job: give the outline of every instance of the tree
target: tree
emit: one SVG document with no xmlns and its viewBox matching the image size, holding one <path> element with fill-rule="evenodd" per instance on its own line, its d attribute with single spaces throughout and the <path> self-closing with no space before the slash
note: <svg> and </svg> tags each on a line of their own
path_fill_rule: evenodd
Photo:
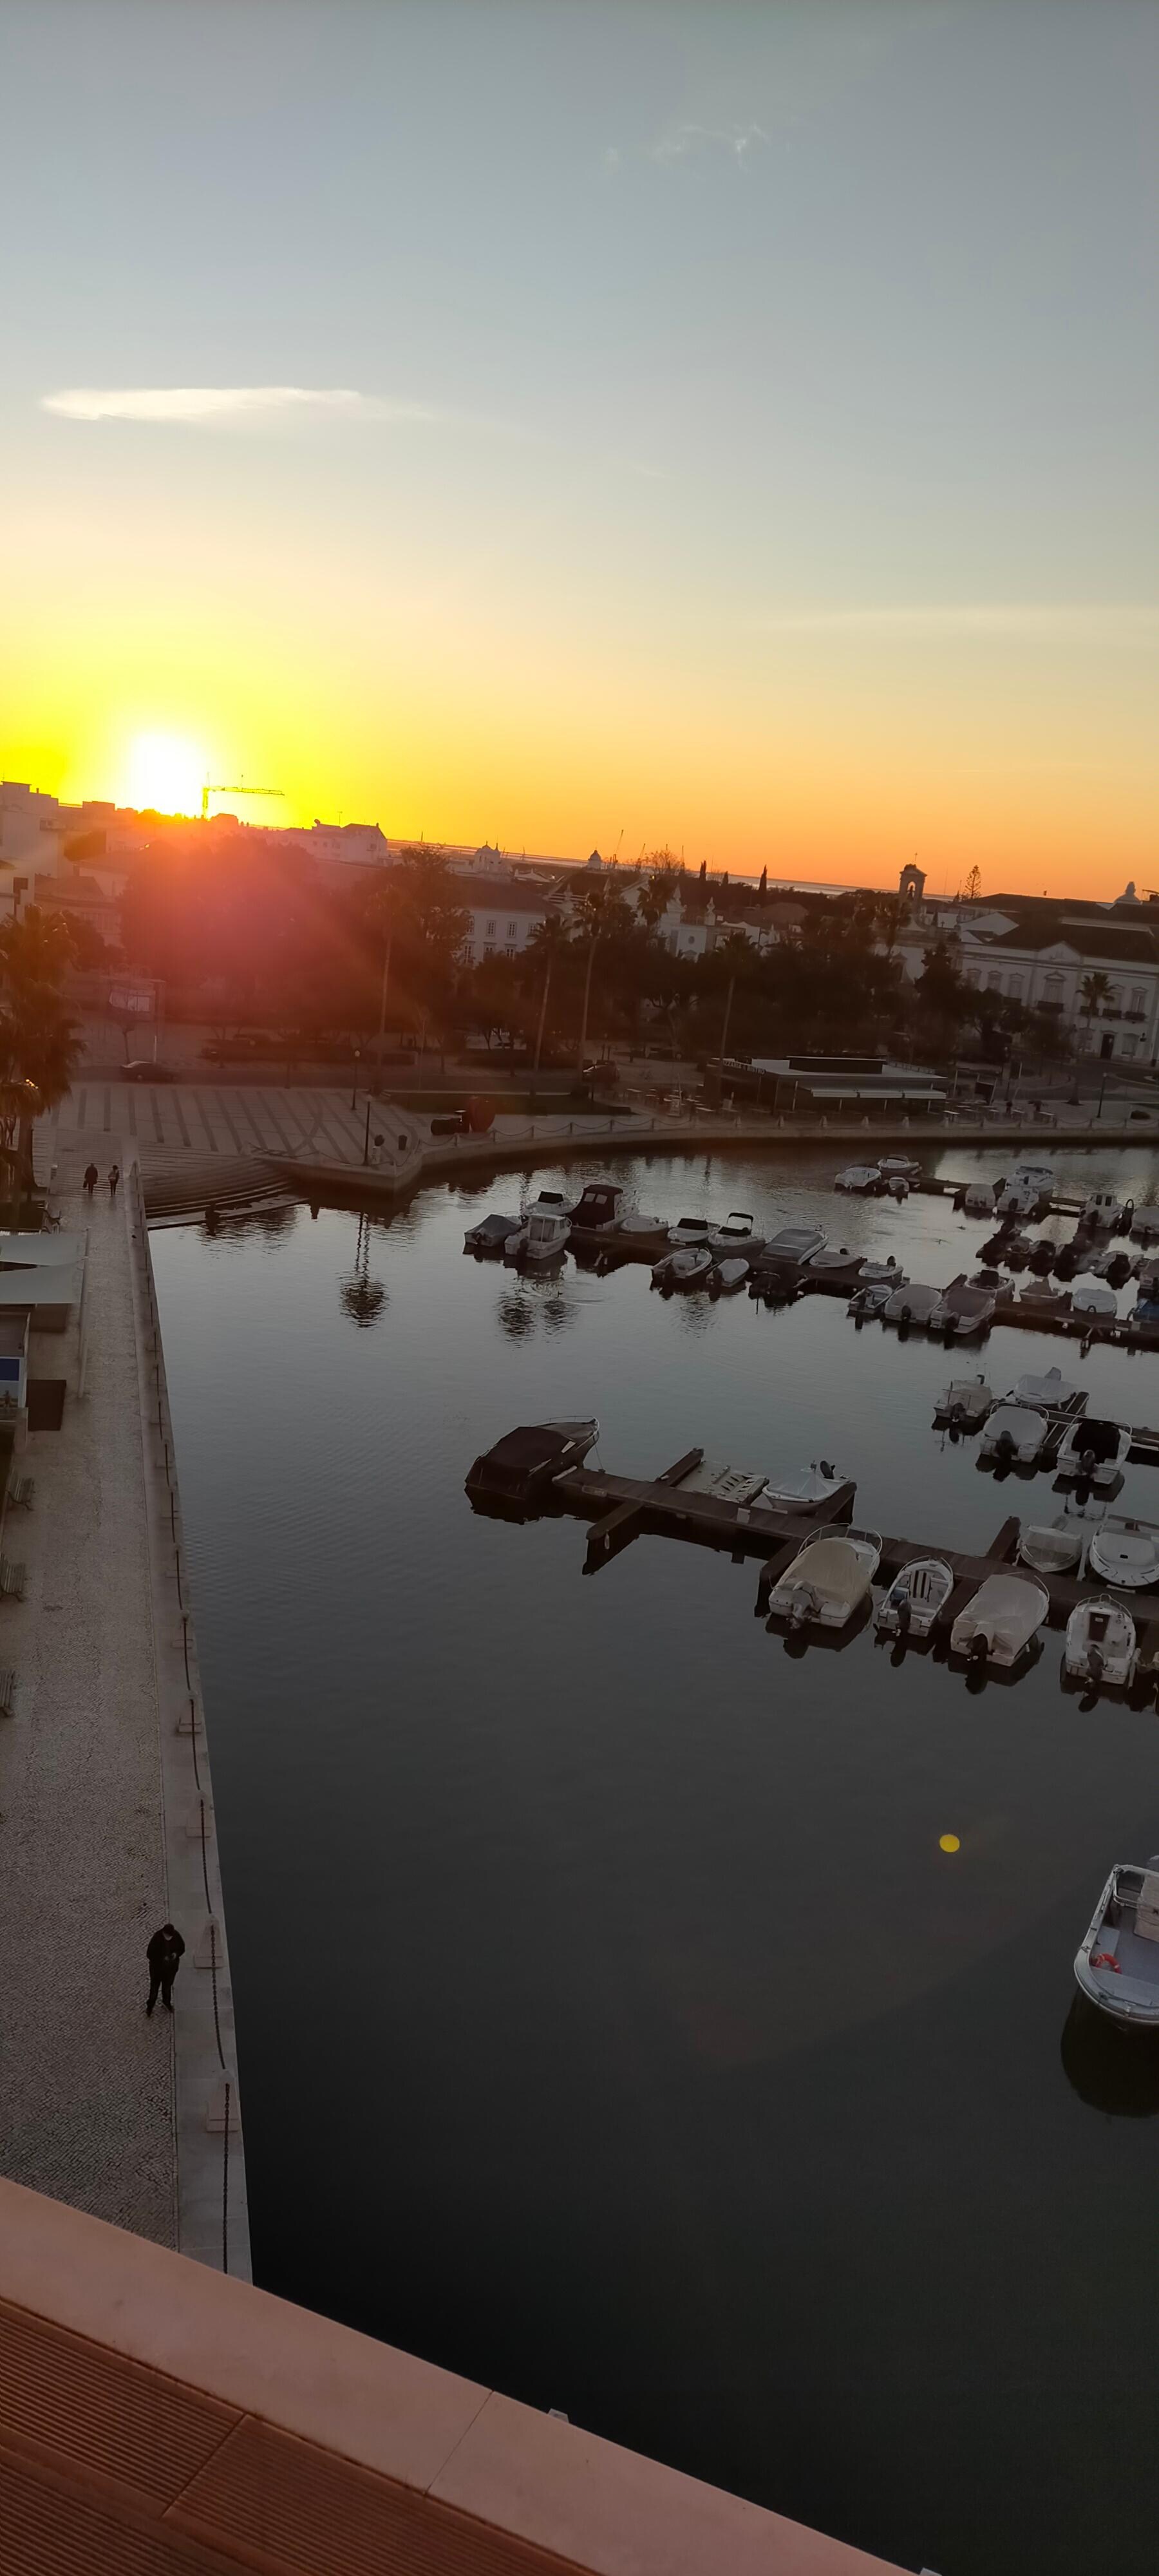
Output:
<svg viewBox="0 0 1159 2576">
<path fill-rule="evenodd" d="M 534 1052 L 533 1071 L 539 1071 L 553 972 L 572 946 L 570 927 L 558 914 L 547 914 L 528 943 L 526 954 L 529 960 L 543 964 L 543 981 Z"/>
<path fill-rule="evenodd" d="M 66 1097 L 82 1054 L 75 1023 L 61 1006 L 61 986 L 74 952 L 71 927 L 65 917 L 32 907 L 0 928 L 0 1115 L 7 1155 L 27 1190 L 33 1186 L 32 1138 L 35 1119 Z M 13 1133 L 19 1140 L 13 1155 Z"/>
<path fill-rule="evenodd" d="M 1084 1016 L 1090 1025 L 1109 998 L 1112 988 L 1109 977 L 1101 971 L 1091 971 L 1084 976 L 1079 987 Z"/>
</svg>

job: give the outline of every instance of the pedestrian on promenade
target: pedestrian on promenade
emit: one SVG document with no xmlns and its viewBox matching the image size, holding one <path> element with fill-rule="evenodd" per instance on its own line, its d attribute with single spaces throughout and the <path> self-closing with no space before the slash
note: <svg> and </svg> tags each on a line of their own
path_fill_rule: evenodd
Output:
<svg viewBox="0 0 1159 2576">
<path fill-rule="evenodd" d="M 91 1161 L 84 1174 L 84 1185 L 86 1193 L 91 1199 L 99 1176 L 98 1168 Z"/>
<path fill-rule="evenodd" d="M 121 1175 L 118 1165 L 114 1164 L 110 1169 L 108 1175 L 108 1184 L 111 1200 L 115 1200 Z"/>
<path fill-rule="evenodd" d="M 167 1922 L 152 1937 L 147 1946 L 150 1982 L 146 2013 L 152 2015 L 159 1991 L 163 2005 L 172 2012 L 172 1987 L 185 1947 L 183 1939 L 172 1924 Z"/>
</svg>

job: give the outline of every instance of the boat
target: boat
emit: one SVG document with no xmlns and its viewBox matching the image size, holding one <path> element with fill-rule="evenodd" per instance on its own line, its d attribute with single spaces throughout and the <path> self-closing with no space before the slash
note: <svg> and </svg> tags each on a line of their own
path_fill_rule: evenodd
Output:
<svg viewBox="0 0 1159 2576">
<path fill-rule="evenodd" d="M 995 1192 L 992 1184 L 984 1182 L 973 1182 L 967 1186 L 963 1198 L 963 1212 L 969 1216 L 992 1216 L 995 1211 Z"/>
<path fill-rule="evenodd" d="M 857 1281 L 860 1286 L 887 1284 L 890 1290 L 905 1283 L 906 1275 L 899 1266 L 895 1256 L 889 1256 L 884 1262 L 866 1258 L 861 1262 L 857 1272 Z"/>
<path fill-rule="evenodd" d="M 999 1271 L 986 1265 L 970 1276 L 968 1285 L 992 1290 L 996 1298 L 1004 1292 L 1005 1284 Z"/>
<path fill-rule="evenodd" d="M 466 1479 L 465 1489 L 472 1502 L 494 1500 L 513 1506 L 527 1506 L 544 1492 L 556 1476 L 581 1463 L 599 1438 L 599 1422 L 594 1418 L 586 1420 L 564 1420 L 517 1427 L 474 1461 Z"/>
<path fill-rule="evenodd" d="M 1034 1279 L 1018 1291 L 1018 1301 L 1048 1313 L 1069 1311 L 1071 1299 L 1070 1291 L 1051 1286 L 1047 1281 Z"/>
<path fill-rule="evenodd" d="M 1138 1300 L 1131 1310 L 1129 1320 L 1133 1326 L 1153 1329 L 1159 1325 L 1159 1298 L 1147 1297 Z"/>
<path fill-rule="evenodd" d="M 519 1257 L 531 1265 L 543 1266 L 563 1257 L 571 1230 L 571 1215 L 565 1204 L 558 1207 L 537 1204 L 529 1211 L 525 1239 Z"/>
<path fill-rule="evenodd" d="M 849 1530 L 837 1535 L 825 1532 L 807 1541 L 768 1597 L 769 1616 L 797 1628 L 813 1624 L 832 1629 L 844 1628 L 869 1597 L 872 1579 L 880 1560 L 882 1541 L 877 1533 Z"/>
<path fill-rule="evenodd" d="M 1159 1583 L 1159 1532 L 1154 1525 L 1109 1515 L 1094 1530 L 1089 1543 L 1088 1562 L 1090 1570 L 1101 1579 L 1120 1589 L 1147 1590 Z"/>
<path fill-rule="evenodd" d="M 678 1250 L 707 1244 L 711 1222 L 705 1217 L 693 1216 L 683 1218 L 668 1228 L 668 1242 Z"/>
<path fill-rule="evenodd" d="M 478 1258 L 495 1257 L 503 1253 L 509 1240 L 520 1228 L 520 1219 L 513 1215 L 509 1216 L 496 1213 L 488 1215 L 467 1231 L 464 1238 L 464 1253 L 473 1254 Z"/>
<path fill-rule="evenodd" d="M 1110 1245 L 1089 1256 L 1084 1266 L 1087 1272 L 1095 1278 L 1105 1281 L 1113 1287 L 1122 1285 L 1131 1272 L 1131 1261 L 1126 1252 L 1120 1247 Z"/>
<path fill-rule="evenodd" d="M 1133 1213 L 1131 1231 L 1143 1242 L 1159 1242 L 1159 1206 L 1135 1206 Z"/>
<path fill-rule="evenodd" d="M 934 1288 L 920 1283 L 905 1282 L 889 1295 L 883 1311 L 885 1321 L 905 1326 L 927 1327 L 941 1293 Z"/>
<path fill-rule="evenodd" d="M 751 1265 L 748 1259 L 738 1256 L 714 1260 L 708 1276 L 709 1293 L 714 1297 L 735 1293 L 745 1286 L 750 1276 Z"/>
<path fill-rule="evenodd" d="M 912 1186 L 923 1177 L 922 1165 L 913 1158 L 898 1154 L 883 1158 L 878 1167 L 881 1178 L 887 1185 L 896 1180 L 903 1180 Z"/>
<path fill-rule="evenodd" d="M 878 1192 L 881 1186 L 880 1168 L 876 1165 L 851 1165 L 836 1176 L 834 1186 L 839 1191 L 855 1194 L 870 1194 Z"/>
<path fill-rule="evenodd" d="M 1121 1229 L 1127 1214 L 1126 1205 L 1118 1200 L 1112 1191 L 1100 1190 L 1091 1193 L 1083 1204 L 1080 1221 L 1084 1230 L 1114 1232 Z"/>
<path fill-rule="evenodd" d="M 1028 1259 L 1028 1267 L 1036 1276 L 1047 1277 L 1055 1266 L 1058 1248 L 1052 1238 L 1042 1237 L 1032 1244 Z"/>
<path fill-rule="evenodd" d="M 1053 1167 L 1027 1162 L 1019 1162 L 1015 1167 L 1012 1177 L 1015 1183 L 1036 1189 L 1040 1197 L 1048 1198 L 1054 1194 L 1056 1176 Z"/>
<path fill-rule="evenodd" d="M 1138 1658 L 1137 1634 L 1134 1621 L 1125 1606 L 1108 1597 L 1084 1600 L 1073 1611 L 1067 1625 L 1064 1656 L 1066 1674 L 1097 1685 L 1127 1688 L 1133 1679 Z"/>
<path fill-rule="evenodd" d="M 1001 1462 L 1031 1465 L 1038 1459 L 1047 1435 L 1048 1425 L 1044 1416 L 1034 1408 L 1003 1403 L 991 1412 L 985 1424 L 979 1450 L 980 1459 L 991 1458 Z"/>
<path fill-rule="evenodd" d="M 823 1459 L 812 1462 L 806 1471 L 766 1479 L 764 1499 L 769 1506 L 806 1515 L 835 1500 L 850 1481 L 839 1475 L 831 1463 Z"/>
<path fill-rule="evenodd" d="M 888 1281 L 872 1281 L 857 1287 L 849 1301 L 846 1312 L 860 1321 L 883 1318 L 893 1291 Z"/>
<path fill-rule="evenodd" d="M 1027 1654 L 1049 1613 L 1049 1596 L 1043 1585 L 1028 1576 L 1003 1573 L 987 1577 L 971 1600 L 955 1619 L 951 1632 L 951 1651 L 977 1665 L 987 1661 L 1003 1668 L 1011 1668 Z"/>
<path fill-rule="evenodd" d="M 930 1330 L 943 1330 L 959 1338 L 972 1338 L 987 1329 L 995 1313 L 997 1300 L 994 1291 L 969 1283 L 962 1277 L 949 1284 L 938 1299 L 929 1318 Z"/>
<path fill-rule="evenodd" d="M 1043 1194 L 1036 1186 L 1011 1179 L 1003 1189 L 997 1203 L 997 1212 L 1000 1218 L 1021 1219 L 1036 1216 Z"/>
<path fill-rule="evenodd" d="M 826 1248 L 827 1236 L 818 1226 L 791 1226 L 782 1229 L 764 1244 L 763 1259 L 765 1263 L 795 1263 L 802 1266 L 811 1261 Z"/>
<path fill-rule="evenodd" d="M 1101 2011 L 1125 2027 L 1159 2029 L 1159 1857 L 1156 1853 L 1145 1865 L 1121 1863 L 1114 1865 L 1073 1965 L 1080 1991 Z"/>
<path fill-rule="evenodd" d="M 613 1230 L 629 1240 L 633 1238 L 658 1239 L 667 1239 L 667 1224 L 664 1218 L 643 1213 L 638 1208 L 629 1208 L 617 1219 Z"/>
<path fill-rule="evenodd" d="M 952 1570 L 944 1561 L 936 1558 L 921 1558 L 910 1561 L 902 1568 L 877 1606 L 874 1623 L 880 1633 L 915 1639 L 926 1637 L 949 1599 L 955 1580 Z"/>
<path fill-rule="evenodd" d="M 945 1420 L 958 1429 L 969 1430 L 977 1428 L 992 1410 L 995 1400 L 993 1392 L 983 1376 L 979 1375 L 973 1378 L 952 1379 L 938 1397 L 935 1418 Z"/>
<path fill-rule="evenodd" d="M 1041 1574 L 1061 1574 L 1081 1571 L 1086 1542 L 1086 1533 L 1081 1524 L 1077 1524 L 1062 1515 L 1049 1525 L 1029 1525 L 1021 1530 L 1018 1546 L 1019 1559 Z"/>
<path fill-rule="evenodd" d="M 994 1257 L 1002 1259 L 1007 1270 L 1018 1271 L 1027 1266 L 1032 1248 L 1032 1239 L 1016 1231 L 1006 1238 L 1003 1251 Z"/>
<path fill-rule="evenodd" d="M 1115 1294 L 1109 1287 L 1098 1281 L 1080 1283 L 1073 1288 L 1071 1295 L 1072 1310 L 1077 1313 L 1086 1313 L 1101 1317 L 1116 1317 L 1118 1312 Z"/>
<path fill-rule="evenodd" d="M 662 1258 L 652 1269 L 651 1284 L 668 1293 L 676 1289 L 684 1290 L 706 1284 L 713 1267 L 713 1257 L 706 1243 L 675 1251 Z"/>
<path fill-rule="evenodd" d="M 1064 1380 L 1059 1368 L 1053 1367 L 1048 1371 L 1040 1375 L 1028 1371 L 1021 1376 L 1003 1400 L 1013 1405 L 1029 1405 L 1041 1410 L 1069 1410 L 1075 1402 L 1078 1391 Z"/>
<path fill-rule="evenodd" d="M 749 1257 L 763 1249 L 765 1238 L 754 1234 L 752 1214 L 741 1211 L 730 1211 L 724 1223 L 710 1230 L 707 1239 L 710 1249 L 718 1259 L 738 1252 Z"/>
<path fill-rule="evenodd" d="M 1058 1454 L 1057 1473 L 1061 1479 L 1076 1479 L 1100 1489 L 1113 1486 L 1120 1475 L 1130 1450 L 1131 1436 L 1129 1429 L 1115 1421 L 1083 1415 L 1068 1426 Z"/>
<path fill-rule="evenodd" d="M 625 1227 L 627 1219 L 636 1215 L 635 1203 L 622 1185 L 599 1182 L 586 1184 L 571 1214 L 572 1232 L 584 1230 L 606 1234 Z"/>
</svg>

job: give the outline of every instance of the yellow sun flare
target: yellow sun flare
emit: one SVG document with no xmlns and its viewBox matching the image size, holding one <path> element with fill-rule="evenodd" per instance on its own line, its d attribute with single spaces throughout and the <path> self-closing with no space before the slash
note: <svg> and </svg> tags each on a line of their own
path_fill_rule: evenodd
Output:
<svg viewBox="0 0 1159 2576">
<path fill-rule="evenodd" d="M 152 730 L 135 736 L 130 746 L 127 763 L 124 802 L 137 809 L 150 808 L 159 812 L 192 815 L 200 814 L 202 787 L 207 774 L 204 754 L 195 743 L 183 737 Z"/>
</svg>

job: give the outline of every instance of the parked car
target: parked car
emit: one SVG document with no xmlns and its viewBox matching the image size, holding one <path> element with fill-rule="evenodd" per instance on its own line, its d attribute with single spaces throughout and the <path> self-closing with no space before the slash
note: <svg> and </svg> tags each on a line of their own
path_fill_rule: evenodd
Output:
<svg viewBox="0 0 1159 2576">
<path fill-rule="evenodd" d="M 181 1078 L 178 1070 L 164 1063 L 146 1059 L 127 1062 L 122 1069 L 123 1079 L 130 1082 L 173 1083 Z"/>
</svg>

